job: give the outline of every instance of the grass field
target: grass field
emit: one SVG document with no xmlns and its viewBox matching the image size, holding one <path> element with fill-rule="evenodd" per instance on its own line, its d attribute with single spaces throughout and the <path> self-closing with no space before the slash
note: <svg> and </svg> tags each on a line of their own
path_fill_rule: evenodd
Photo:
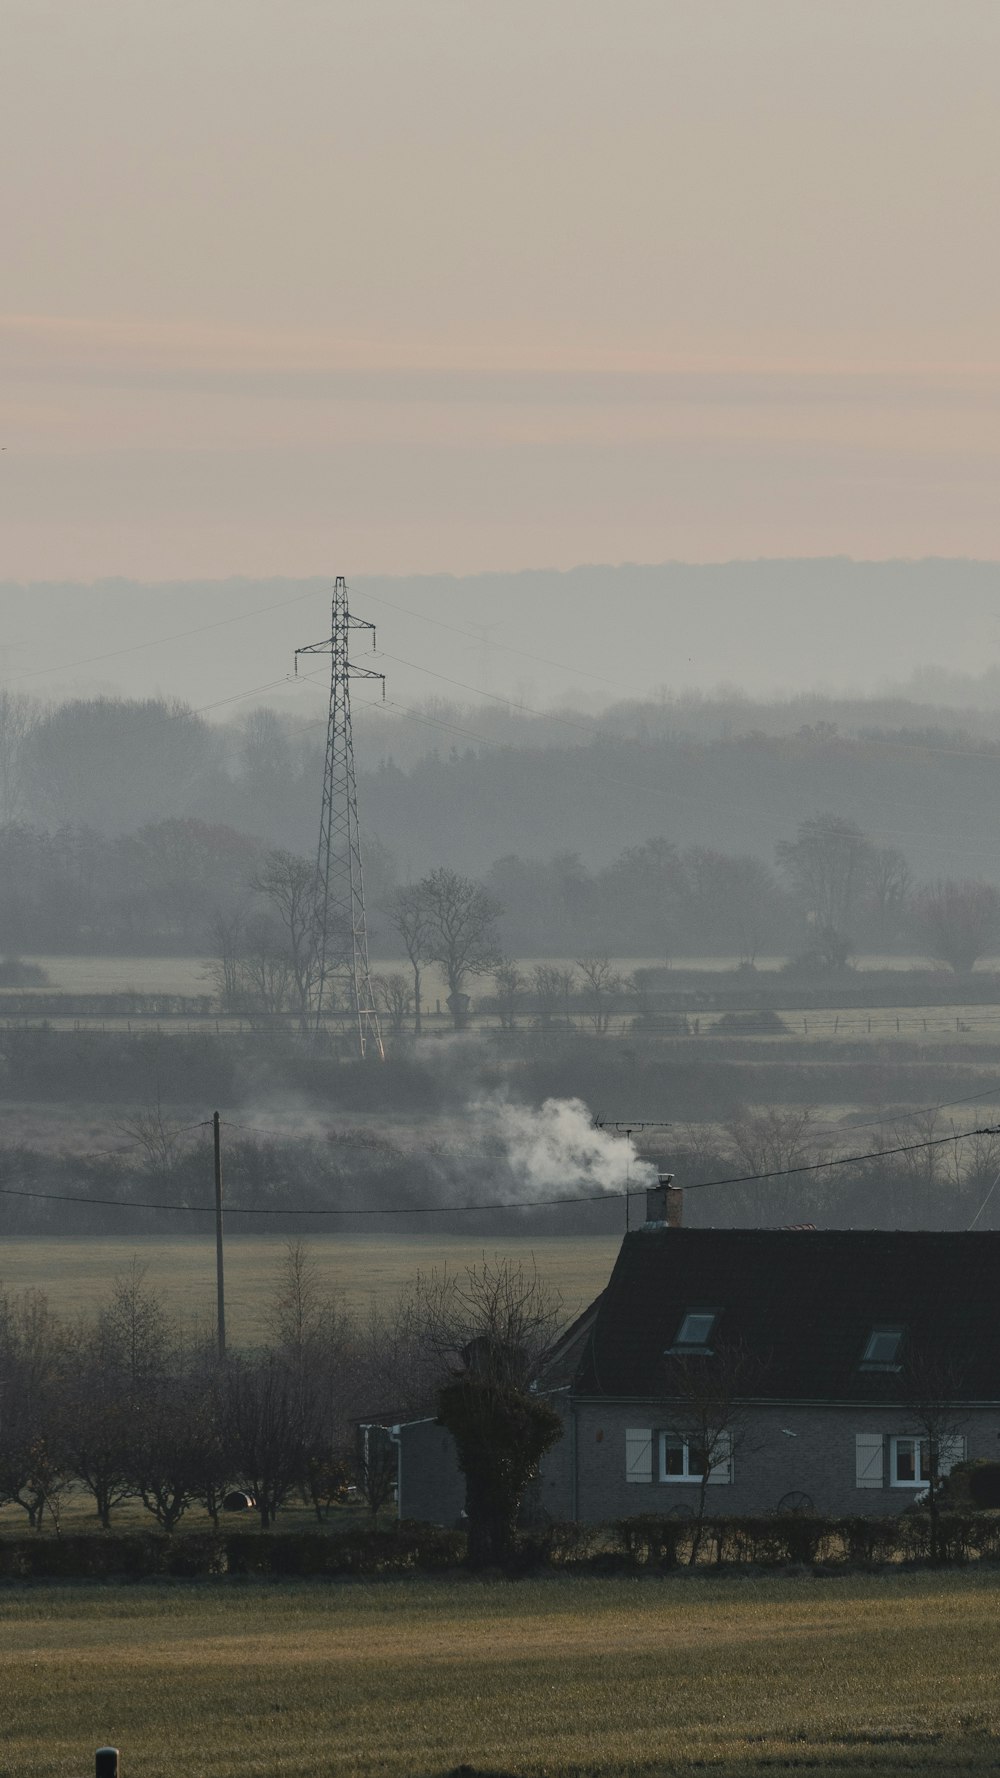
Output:
<svg viewBox="0 0 1000 1778">
<path fill-rule="evenodd" d="M 125 1778 L 331 1778 L 416 1778 L 468 1765 L 478 1772 L 561 1775 L 717 1772 L 730 1778 L 806 1769 L 820 1778 L 866 1773 L 984 1773 L 1000 1766 L 1000 1707 L 995 1696 L 1000 1634 L 995 1576 L 967 1574 L 836 1580 L 540 1580 L 516 1584 L 418 1581 L 360 1585 L 178 1583 L 172 1586 L 10 1588 L 0 1595 L 0 1773 L 9 1778 L 78 1778 L 92 1768 L 93 1747 L 108 1741 L 120 1747 Z"/>
<path fill-rule="evenodd" d="M 616 1236 L 509 1238 L 493 1243 L 447 1235 L 409 1236 L 316 1235 L 303 1240 L 325 1286 L 338 1292 L 346 1304 L 363 1313 L 372 1299 L 384 1303 L 398 1296 L 417 1272 L 439 1267 L 461 1268 L 497 1251 L 530 1265 L 533 1257 L 541 1276 L 561 1293 L 567 1315 L 573 1314 L 604 1287 L 620 1242 Z M 167 1240 L 8 1237 L 0 1241 L 0 1284 L 11 1290 L 42 1289 L 56 1313 L 68 1317 L 95 1310 L 106 1297 L 112 1280 L 128 1270 L 134 1257 L 147 1266 L 147 1283 L 161 1295 L 169 1311 L 179 1319 L 215 1321 L 215 1264 L 214 1225 L 207 1219 L 203 1238 Z M 251 1342 L 260 1333 L 268 1296 L 277 1279 L 287 1247 L 286 1237 L 226 1237 L 226 1289 L 227 1327 L 234 1342 Z"/>
</svg>

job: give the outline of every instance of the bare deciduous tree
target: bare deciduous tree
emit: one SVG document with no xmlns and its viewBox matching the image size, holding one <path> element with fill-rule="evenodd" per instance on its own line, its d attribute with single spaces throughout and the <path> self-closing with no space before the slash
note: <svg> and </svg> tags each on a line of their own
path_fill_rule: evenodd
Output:
<svg viewBox="0 0 1000 1778">
<path fill-rule="evenodd" d="M 822 813 L 799 823 L 795 841 L 778 843 L 777 861 L 799 896 L 812 928 L 815 944 L 827 963 L 842 962 L 849 948 L 853 920 L 869 878 L 874 848 L 856 823 L 844 817 Z"/>
<path fill-rule="evenodd" d="M 398 890 L 392 904 L 391 919 L 403 943 L 413 974 L 414 1035 L 419 1038 L 422 1034 L 422 968 L 430 959 L 430 914 L 418 884 L 408 884 Z"/>
<path fill-rule="evenodd" d="M 502 1028 L 513 1029 L 516 1022 L 516 1015 L 522 1001 L 526 984 L 526 979 L 515 962 L 505 958 L 495 966 L 493 974 L 496 1001 Z"/>
<path fill-rule="evenodd" d="M 587 1020 L 596 1036 L 602 1037 L 607 1034 L 616 1005 L 624 989 L 624 979 L 607 956 L 590 956 L 577 959 L 576 964 L 584 979 L 584 996 Z"/>
<path fill-rule="evenodd" d="M 278 924 L 282 939 L 281 951 L 286 962 L 290 986 L 301 1029 L 307 1030 L 320 968 L 317 921 L 315 866 L 308 860 L 282 849 L 268 853 L 252 880 L 252 887 L 263 898 Z"/>
<path fill-rule="evenodd" d="M 987 953 L 1000 937 L 1000 891 L 994 885 L 978 881 L 942 879 L 925 889 L 915 900 L 914 925 L 918 938 L 932 956 L 945 962 L 957 973 L 968 973 L 980 957 Z"/>
<path fill-rule="evenodd" d="M 417 889 L 425 911 L 427 960 L 437 963 L 444 973 L 448 989 L 449 1006 L 457 1027 L 463 1022 L 462 998 L 468 978 L 490 973 L 502 959 L 496 932 L 496 923 L 501 911 L 500 905 L 479 883 L 442 867 L 422 880 Z"/>
<path fill-rule="evenodd" d="M 664 1360 L 664 1391 L 663 1424 L 668 1443 L 667 1459 L 669 1463 L 671 1434 L 676 1440 L 678 1452 L 687 1455 L 681 1472 L 690 1473 L 698 1488 L 690 1563 L 697 1562 L 706 1514 L 707 1490 L 714 1472 L 730 1472 L 741 1450 L 745 1450 L 749 1433 L 746 1400 L 759 1391 L 766 1366 L 758 1355 L 749 1353 L 740 1343 L 717 1339 L 706 1352 L 667 1354 Z"/>
<path fill-rule="evenodd" d="M 0 687 L 0 825 L 17 821 L 24 814 L 26 801 L 21 766 L 25 744 L 42 713 L 40 704 L 29 695 Z"/>
<path fill-rule="evenodd" d="M 408 1019 L 414 1012 L 414 992 L 406 976 L 400 971 L 372 975 L 372 987 L 377 1009 L 393 1034 L 398 1037 L 402 1035 Z"/>
</svg>

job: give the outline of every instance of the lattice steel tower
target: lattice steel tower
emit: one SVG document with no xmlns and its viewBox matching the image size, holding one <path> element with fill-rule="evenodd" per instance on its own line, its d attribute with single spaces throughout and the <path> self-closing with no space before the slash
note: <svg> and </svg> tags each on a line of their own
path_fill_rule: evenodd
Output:
<svg viewBox="0 0 1000 1778">
<path fill-rule="evenodd" d="M 339 988 L 356 1018 L 361 1055 L 372 1049 L 384 1060 L 384 1049 L 370 980 L 350 699 L 350 679 L 380 680 L 385 694 L 385 675 L 351 663 L 349 651 L 350 632 L 368 630 L 375 648 L 375 626 L 350 615 L 345 577 L 337 576 L 332 599 L 332 634 L 327 640 L 295 650 L 296 674 L 300 655 L 331 654 L 331 681 L 322 809 L 316 875 L 316 906 L 318 973 L 314 1005 L 318 1029 L 328 988 Z"/>
</svg>

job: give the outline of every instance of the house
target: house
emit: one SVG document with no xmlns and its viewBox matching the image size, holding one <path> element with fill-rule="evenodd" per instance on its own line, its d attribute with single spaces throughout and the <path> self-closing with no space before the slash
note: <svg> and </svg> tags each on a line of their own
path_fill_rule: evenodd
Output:
<svg viewBox="0 0 1000 1778">
<path fill-rule="evenodd" d="M 562 1413 L 566 1433 L 545 1458 L 538 1486 L 538 1503 L 552 1519 L 594 1521 L 695 1508 L 706 1468 L 709 1512 L 756 1515 L 788 1504 L 829 1516 L 896 1514 L 926 1489 L 932 1445 L 943 1475 L 960 1459 L 1000 1457 L 1000 1234 L 853 1230 L 684 1228 L 665 1219 L 666 1186 L 649 1194 L 647 1222 L 624 1237 L 608 1286 L 551 1351 L 535 1384 Z M 400 1427 L 400 1514 L 453 1523 L 461 1485 L 449 1436 L 429 1422 Z"/>
</svg>

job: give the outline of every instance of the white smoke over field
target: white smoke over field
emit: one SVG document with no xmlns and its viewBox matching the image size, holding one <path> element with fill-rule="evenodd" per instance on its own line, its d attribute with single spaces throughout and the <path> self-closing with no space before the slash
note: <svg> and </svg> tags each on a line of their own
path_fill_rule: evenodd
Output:
<svg viewBox="0 0 1000 1778">
<path fill-rule="evenodd" d="M 506 1176 L 511 1197 L 529 1200 L 545 1196 L 623 1193 L 627 1187 L 638 1189 L 656 1185 L 657 1169 L 639 1156 L 631 1139 L 596 1127 L 583 1100 L 549 1098 L 538 1108 L 497 1098 L 475 1100 L 468 1109 L 470 1146 L 489 1159 L 488 1170 L 497 1184 Z"/>
</svg>

